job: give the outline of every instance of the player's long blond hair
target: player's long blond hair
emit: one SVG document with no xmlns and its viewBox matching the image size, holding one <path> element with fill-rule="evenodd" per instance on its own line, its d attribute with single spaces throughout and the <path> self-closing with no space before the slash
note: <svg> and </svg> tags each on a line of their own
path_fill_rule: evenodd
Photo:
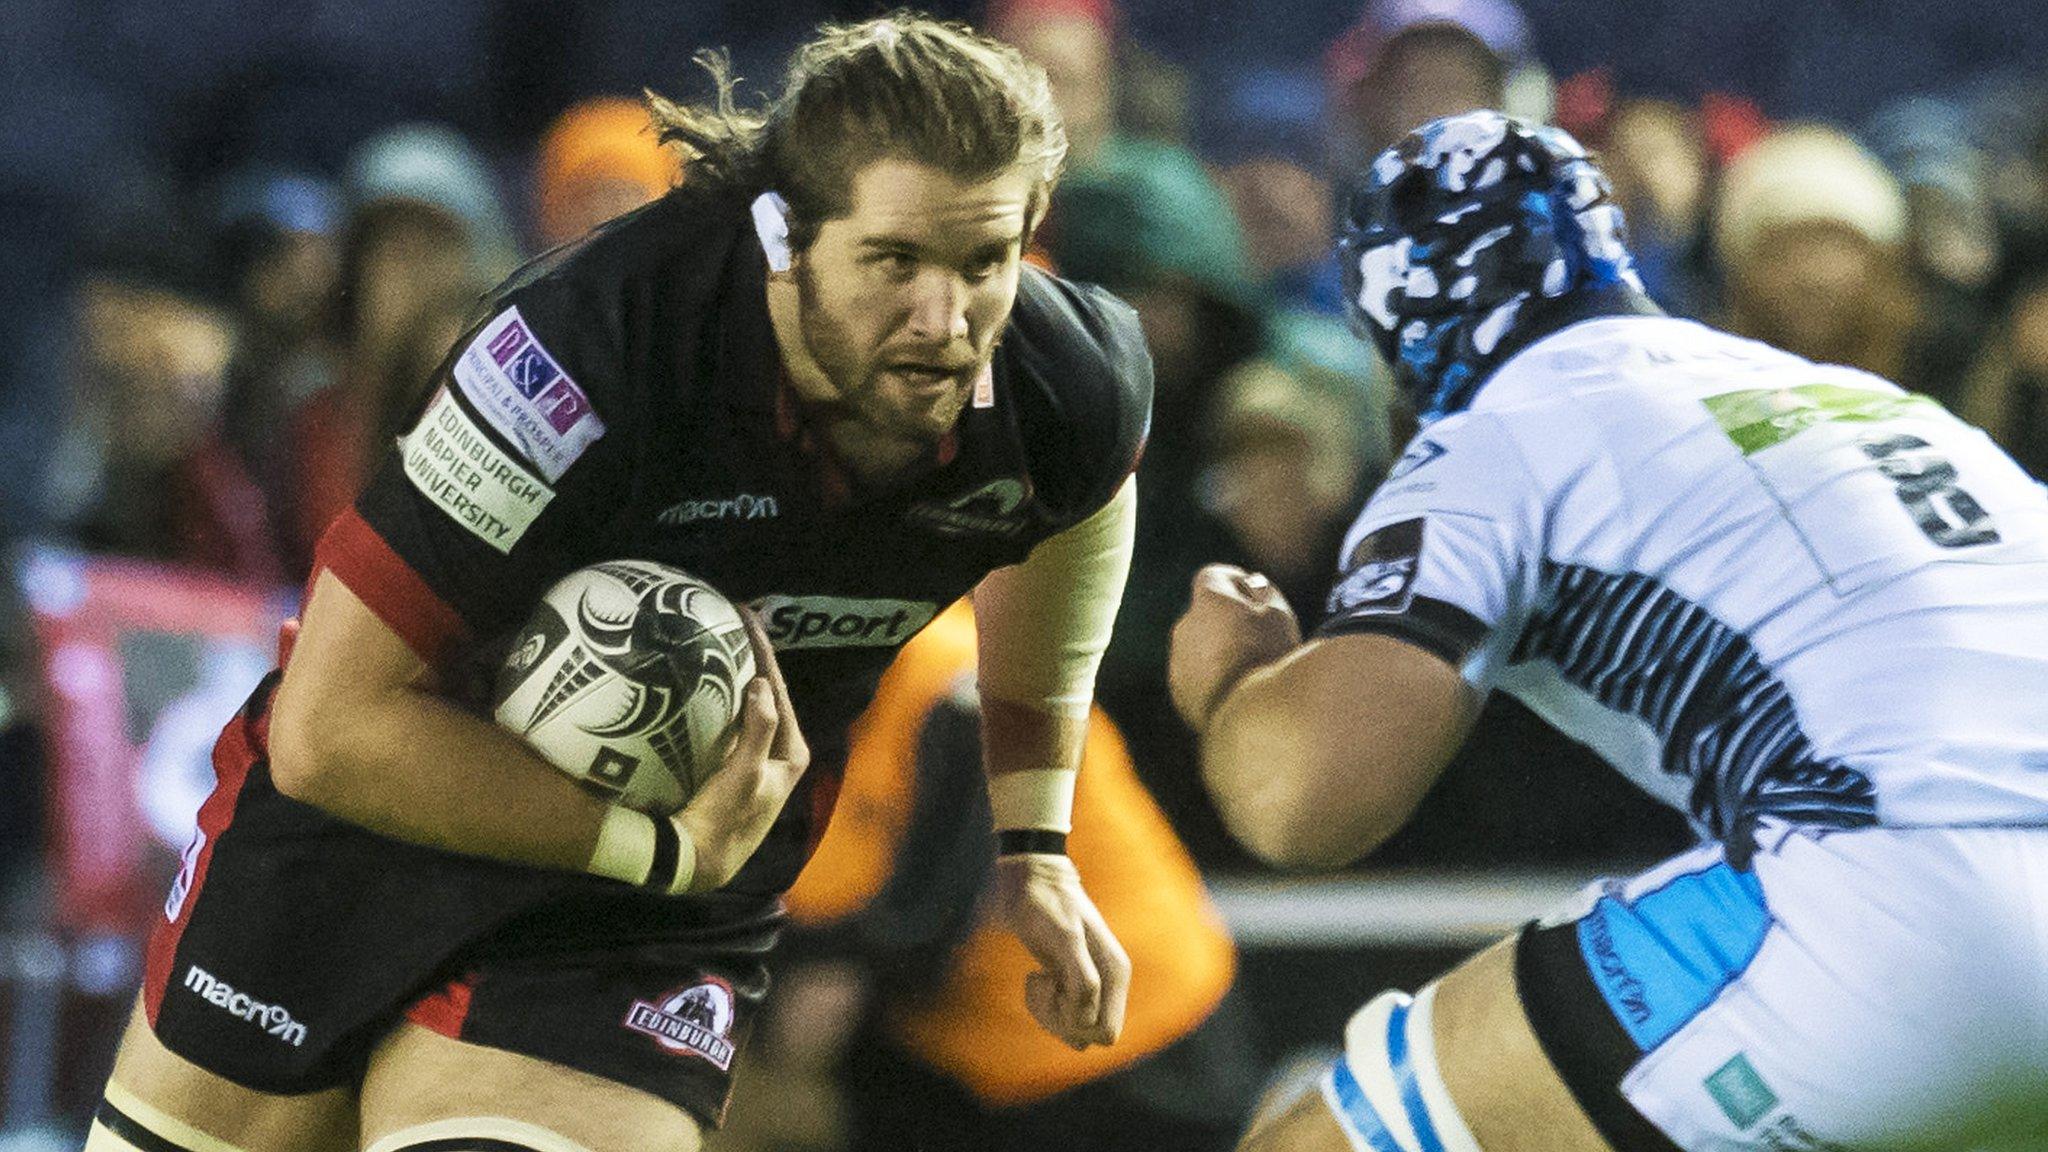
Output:
<svg viewBox="0 0 2048 1152">
<path fill-rule="evenodd" d="M 819 225 L 849 210 L 853 176 L 874 159 L 895 157 L 927 164 L 965 182 L 979 182 L 1024 165 L 1038 177 L 1029 217 L 1035 224 L 1064 165 L 1068 141 L 1043 71 L 1009 46 L 960 25 L 906 10 L 857 24 L 824 26 L 792 58 L 781 93 L 762 108 L 741 107 L 728 56 L 721 52 L 699 52 L 695 61 L 713 77 L 714 95 L 705 103 L 681 104 L 648 91 L 648 105 L 661 140 L 679 145 L 685 153 L 685 182 L 705 177 L 776 190 L 788 201 L 792 242 L 799 250 L 810 243 Z"/>
</svg>

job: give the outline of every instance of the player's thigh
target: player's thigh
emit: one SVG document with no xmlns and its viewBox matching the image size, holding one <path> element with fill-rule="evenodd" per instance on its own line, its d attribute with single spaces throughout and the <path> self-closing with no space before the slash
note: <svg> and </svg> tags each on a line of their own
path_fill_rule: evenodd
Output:
<svg viewBox="0 0 2048 1152">
<path fill-rule="evenodd" d="M 536 1152 L 697 1152 L 703 1141 L 697 1122 L 684 1108 L 640 1090 L 547 1060 L 455 1040 L 413 1023 L 402 1023 L 374 1052 L 361 1089 L 362 1147 L 397 1150 L 459 1135 L 457 1122 L 482 1118 L 502 1119 L 534 1131 Z"/>
<path fill-rule="evenodd" d="M 1460 1120 L 1483 1152 L 1609 1152 L 1609 1147 L 1584 1114 L 1545 1056 L 1519 1003 L 1513 963 L 1515 941 L 1510 938 L 1479 954 L 1444 977 L 1437 985 L 1431 1021 L 1436 1068 L 1458 1117 L 1432 1116 L 1438 1132 Z M 1354 1146 L 1339 1123 L 1328 1094 L 1312 1090 L 1248 1135 L 1239 1152 L 1354 1152 Z M 1363 1052 L 1347 1058 L 1372 1059 Z"/>
<path fill-rule="evenodd" d="M 1492 946 L 1445 976 L 1438 985 L 1433 1020 L 1439 1070 L 1456 1108 L 1484 1152 L 1605 1152 L 1609 1147 L 1575 1099 L 1541 1047 L 1521 1003 L 1515 973 L 1516 938 L 1510 937 Z"/>
<path fill-rule="evenodd" d="M 139 1002 L 128 1022 L 89 1145 L 92 1152 L 163 1147 L 164 1142 L 190 1152 L 350 1152 L 355 1148 L 356 1104 L 353 1092 L 339 1089 L 301 1095 L 272 1095 L 245 1088 L 210 1072 L 168 1050 L 150 1030 Z"/>
<path fill-rule="evenodd" d="M 1320 1092 L 1310 1088 L 1274 1117 L 1256 1126 L 1238 1146 L 1238 1152 L 1353 1152 L 1352 1146 Z"/>
</svg>

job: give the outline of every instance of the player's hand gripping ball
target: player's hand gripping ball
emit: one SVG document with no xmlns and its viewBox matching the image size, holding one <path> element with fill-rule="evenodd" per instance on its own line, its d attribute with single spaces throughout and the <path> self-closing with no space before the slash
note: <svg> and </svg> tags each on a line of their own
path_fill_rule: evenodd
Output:
<svg viewBox="0 0 2048 1152">
<path fill-rule="evenodd" d="M 713 588 L 678 568 L 646 561 L 617 559 L 578 570 L 551 587 L 517 636 L 497 675 L 492 707 L 498 723 L 522 737 L 544 758 L 606 799 L 661 816 L 679 809 L 721 764 L 745 687 L 756 674 L 756 660 L 737 609 Z"/>
</svg>

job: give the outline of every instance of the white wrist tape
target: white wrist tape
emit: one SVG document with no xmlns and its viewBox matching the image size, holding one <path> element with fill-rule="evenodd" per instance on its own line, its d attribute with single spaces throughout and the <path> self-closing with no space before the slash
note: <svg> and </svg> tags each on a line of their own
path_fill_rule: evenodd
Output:
<svg viewBox="0 0 2048 1152">
<path fill-rule="evenodd" d="M 608 809 L 586 871 L 637 886 L 646 884 L 653 861 L 657 834 L 653 817 L 615 804 Z"/>
<path fill-rule="evenodd" d="M 1078 773 L 1074 770 L 1056 769 L 1032 769 L 1002 773 L 989 778 L 988 788 L 995 830 L 1032 829 L 1071 832 L 1073 806 Z"/>
<path fill-rule="evenodd" d="M 696 877 L 697 851 L 694 839 L 685 827 L 674 816 L 666 818 L 676 831 L 678 856 L 672 881 L 668 889 L 670 895 L 679 895 L 694 891 L 693 884 Z"/>
<path fill-rule="evenodd" d="M 615 804 L 607 812 L 585 871 L 675 896 L 690 891 L 696 874 L 697 852 L 694 839 L 674 816 L 654 817 Z"/>
</svg>

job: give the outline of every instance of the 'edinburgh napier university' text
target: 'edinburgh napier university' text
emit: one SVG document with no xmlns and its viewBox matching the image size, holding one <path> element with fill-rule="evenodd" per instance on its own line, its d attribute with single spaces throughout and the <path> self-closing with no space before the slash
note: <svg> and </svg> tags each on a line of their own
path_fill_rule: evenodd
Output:
<svg viewBox="0 0 2048 1152">
<path fill-rule="evenodd" d="M 501 553 L 509 551 L 553 497 L 554 491 L 501 450 L 469 418 L 454 398 L 444 389 L 403 444 L 405 474 L 414 486 L 469 531 Z"/>
</svg>

